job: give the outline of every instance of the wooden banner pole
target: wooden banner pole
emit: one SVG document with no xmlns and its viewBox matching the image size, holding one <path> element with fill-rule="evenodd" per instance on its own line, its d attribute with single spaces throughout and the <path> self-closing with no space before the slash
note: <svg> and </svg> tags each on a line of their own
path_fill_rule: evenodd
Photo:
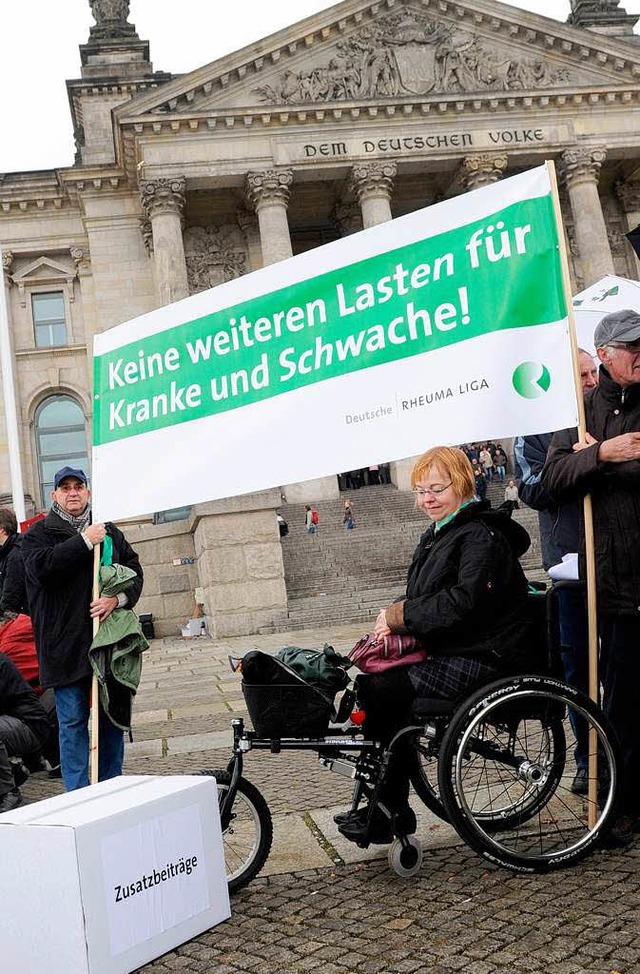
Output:
<svg viewBox="0 0 640 974">
<path fill-rule="evenodd" d="M 555 166 L 554 161 L 547 161 L 546 165 L 549 173 L 559 244 L 564 294 L 567 308 L 574 378 L 578 410 L 578 441 L 586 440 L 586 420 L 583 393 L 580 376 L 579 350 L 572 298 L 569 268 Z M 599 699 L 597 608 L 596 595 L 596 570 L 592 502 L 590 495 L 585 495 L 583 504 L 585 540 L 589 653 L 589 695 L 596 704 Z M 590 829 L 596 825 L 597 813 L 597 732 L 591 727 L 589 734 L 589 773 L 588 812 Z"/>
<path fill-rule="evenodd" d="M 96 784 L 99 779 L 99 689 L 97 676 L 94 671 L 92 680 L 91 695 L 90 746 L 90 784 Z M 99 596 L 100 543 L 94 546 L 93 578 L 92 597 L 95 601 Z M 98 617 L 93 617 L 93 639 L 97 634 L 100 625 Z"/>
</svg>

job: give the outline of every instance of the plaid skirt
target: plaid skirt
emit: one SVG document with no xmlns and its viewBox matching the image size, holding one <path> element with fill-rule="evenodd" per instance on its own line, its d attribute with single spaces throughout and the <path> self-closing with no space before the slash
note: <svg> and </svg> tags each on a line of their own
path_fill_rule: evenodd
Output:
<svg viewBox="0 0 640 974">
<path fill-rule="evenodd" d="M 479 686 L 486 684 L 501 676 L 500 670 L 483 661 L 466 657 L 453 656 L 449 657 L 432 657 L 423 662 L 412 665 L 409 669 L 409 676 L 417 697 L 431 698 L 456 699 L 468 695 Z"/>
</svg>

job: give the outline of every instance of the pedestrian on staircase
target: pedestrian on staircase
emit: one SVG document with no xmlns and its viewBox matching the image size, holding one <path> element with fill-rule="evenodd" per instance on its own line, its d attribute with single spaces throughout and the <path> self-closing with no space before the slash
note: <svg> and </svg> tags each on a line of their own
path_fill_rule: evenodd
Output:
<svg viewBox="0 0 640 974">
<path fill-rule="evenodd" d="M 355 520 L 350 500 L 346 498 L 344 505 L 343 524 L 346 531 L 355 529 Z"/>
</svg>

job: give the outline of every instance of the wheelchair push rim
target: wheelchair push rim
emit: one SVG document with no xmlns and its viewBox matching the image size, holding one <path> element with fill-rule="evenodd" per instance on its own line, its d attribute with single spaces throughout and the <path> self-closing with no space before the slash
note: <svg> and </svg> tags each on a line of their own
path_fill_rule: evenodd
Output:
<svg viewBox="0 0 640 974">
<path fill-rule="evenodd" d="M 439 784 L 441 796 L 452 824 L 467 844 L 487 860 L 518 871 L 542 872 L 572 864 L 590 853 L 614 818 L 617 804 L 619 758 L 615 741 L 604 715 L 587 697 L 562 683 L 548 678 L 525 677 L 496 683 L 472 696 L 454 717 L 445 735 L 440 753 Z M 597 738 L 599 775 L 598 799 L 591 807 L 588 797 L 573 794 L 571 785 L 575 769 L 574 758 L 575 740 L 569 716 L 579 719 Z"/>
</svg>

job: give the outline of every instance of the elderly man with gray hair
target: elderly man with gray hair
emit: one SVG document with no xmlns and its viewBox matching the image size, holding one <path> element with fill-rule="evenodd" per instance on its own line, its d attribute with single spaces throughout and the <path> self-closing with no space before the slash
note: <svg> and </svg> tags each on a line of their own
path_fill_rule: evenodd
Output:
<svg viewBox="0 0 640 974">
<path fill-rule="evenodd" d="M 560 502 L 590 493 L 593 501 L 597 582 L 597 601 L 601 647 L 601 676 L 604 692 L 604 709 L 617 733 L 622 749 L 625 776 L 621 811 L 611 831 L 611 845 L 629 845 L 640 824 L 640 597 L 640 389 L 640 313 L 629 309 L 606 315 L 595 330 L 594 341 L 600 363 L 600 383 L 585 396 L 586 439 L 579 443 L 576 429 L 555 433 L 543 472 L 543 482 L 551 495 Z M 582 563 L 580 577 L 585 577 Z"/>
</svg>

